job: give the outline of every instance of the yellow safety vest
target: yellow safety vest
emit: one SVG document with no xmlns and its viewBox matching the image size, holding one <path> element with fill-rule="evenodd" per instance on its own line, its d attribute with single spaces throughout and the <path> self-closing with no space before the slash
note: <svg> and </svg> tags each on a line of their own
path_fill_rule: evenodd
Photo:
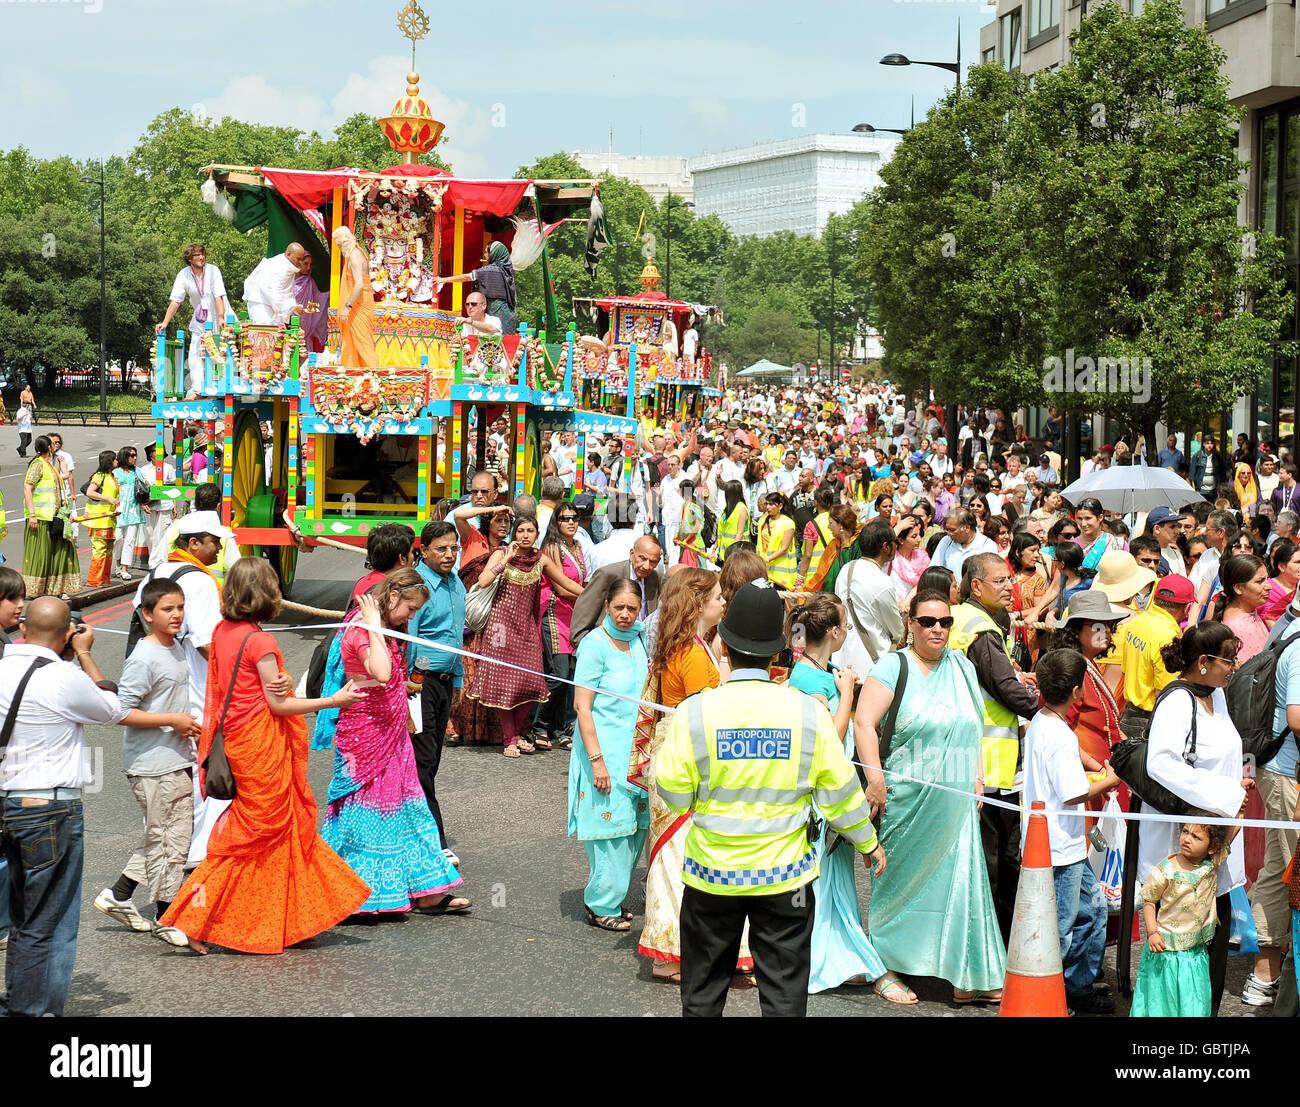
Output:
<svg viewBox="0 0 1300 1107">
<path fill-rule="evenodd" d="M 812 552 L 809 563 L 810 567 L 815 567 L 826 548 L 829 531 L 829 512 L 824 512 L 815 516 L 813 521 L 816 538 L 811 548 Z"/>
<path fill-rule="evenodd" d="M 792 535 L 791 542 L 784 553 L 774 561 L 768 563 L 768 575 L 770 580 L 787 588 L 793 587 L 797 572 L 797 561 L 793 534 L 795 524 L 785 516 L 779 516 L 775 519 L 765 516 L 758 526 L 758 548 L 765 561 L 778 546 L 781 538 L 788 530 Z"/>
<path fill-rule="evenodd" d="M 984 784 L 988 789 L 1013 790 L 1020 747 L 1017 714 L 993 698 L 981 684 L 984 709 L 982 752 L 984 767 Z M 949 647 L 965 653 L 978 635 L 993 630 L 1007 655 L 1011 656 L 1010 644 L 997 624 L 980 604 L 968 601 L 953 607 L 954 623 L 948 643 Z"/>
<path fill-rule="evenodd" d="M 769 895 L 803 886 L 818 876 L 818 854 L 808 835 L 813 801 L 832 827 L 864 854 L 876 850 L 878 842 L 870 819 L 870 808 L 827 708 L 811 696 L 763 679 L 735 677 L 725 685 L 690 696 L 679 705 L 670 734 L 656 755 L 656 785 L 659 798 L 675 812 L 694 812 L 685 843 L 683 882 L 699 890 L 720 895 Z"/>
<path fill-rule="evenodd" d="M 30 462 L 24 481 L 31 486 L 35 518 L 47 521 L 54 519 L 59 503 L 58 483 L 60 479 L 51 464 L 39 457 Z M 39 479 L 33 483 L 30 479 L 33 467 L 38 467 Z"/>
<path fill-rule="evenodd" d="M 746 533 L 742 533 L 740 504 L 738 504 L 729 517 L 721 518 L 718 523 L 718 530 L 717 551 L 720 558 L 725 557 L 726 552 L 730 546 L 746 537 Z"/>
<path fill-rule="evenodd" d="M 91 499 L 87 495 L 87 505 L 84 515 L 85 524 L 90 531 L 113 530 L 116 525 L 115 513 L 117 509 L 113 504 Z M 116 499 L 120 490 L 116 479 L 109 473 L 104 475 L 97 491 L 102 495 Z M 92 476 L 92 487 L 94 481 Z"/>
</svg>

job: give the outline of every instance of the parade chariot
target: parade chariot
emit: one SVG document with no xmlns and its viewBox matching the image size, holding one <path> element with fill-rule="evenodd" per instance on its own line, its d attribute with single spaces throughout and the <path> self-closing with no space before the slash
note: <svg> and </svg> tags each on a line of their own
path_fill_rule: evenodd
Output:
<svg viewBox="0 0 1300 1107">
<path fill-rule="evenodd" d="M 620 434 L 631 450 L 636 426 L 632 402 L 584 404 L 590 392 L 573 323 L 559 342 L 521 322 L 517 336 L 461 336 L 465 284 L 435 282 L 434 276 L 470 272 L 491 240 L 514 246 L 521 235 L 543 241 L 546 223 L 590 204 L 594 181 L 467 180 L 415 160 L 436 145 L 443 129 L 420 94 L 414 69 L 405 94 L 379 123 L 402 163 L 375 172 L 351 168 L 317 172 L 269 167 L 209 166 L 203 170 L 235 218 L 268 223 L 268 258 L 298 240 L 320 260 L 318 284 L 328 283 L 328 337 L 321 351 L 309 352 L 298 315 L 285 325 L 249 323 L 246 314 L 207 324 L 202 336 L 204 371 L 202 391 L 187 391 L 185 334 L 156 340 L 154 416 L 160 457 L 167 425 L 176 426 L 176 481 L 152 486 L 153 500 L 193 498 L 192 451 L 207 450 L 207 473 L 220 472 L 223 517 L 246 554 L 266 553 L 287 596 L 296 575 L 299 553 L 326 538 L 358 546 L 382 522 L 405 523 L 419 533 L 442 497 L 460 497 L 467 461 L 484 470 L 490 425 L 504 415 L 513 445 L 507 478 L 514 495 L 539 492 L 542 449 L 553 431 Z M 378 366 L 346 365 L 338 317 L 342 255 L 330 232 L 342 226 L 352 230 L 367 255 L 375 308 L 373 336 Z M 415 44 L 423 15 L 412 2 L 399 24 Z M 626 390 L 635 393 L 637 374 L 633 361 Z"/>
</svg>

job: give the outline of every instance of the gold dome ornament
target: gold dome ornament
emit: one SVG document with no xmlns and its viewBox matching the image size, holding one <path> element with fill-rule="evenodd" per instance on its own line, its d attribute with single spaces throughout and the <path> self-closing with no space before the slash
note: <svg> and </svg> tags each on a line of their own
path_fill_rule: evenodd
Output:
<svg viewBox="0 0 1300 1107">
<path fill-rule="evenodd" d="M 639 280 L 642 286 L 648 291 L 655 291 L 661 279 L 661 275 L 651 257 L 647 262 L 640 275 Z"/>
<path fill-rule="evenodd" d="M 419 95 L 419 74 L 415 67 L 415 43 L 427 35 L 430 25 L 428 18 L 415 0 L 411 0 L 399 14 L 398 29 L 411 41 L 412 67 L 406 76 L 406 94 L 397 100 L 390 116 L 377 120 L 386 139 L 405 164 L 416 164 L 419 156 L 434 148 L 439 140 L 445 125 L 434 118 L 428 102 Z"/>
</svg>

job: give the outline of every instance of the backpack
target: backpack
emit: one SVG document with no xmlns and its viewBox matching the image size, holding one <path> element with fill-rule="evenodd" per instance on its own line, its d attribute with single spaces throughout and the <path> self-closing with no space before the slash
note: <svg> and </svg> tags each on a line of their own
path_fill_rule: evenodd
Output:
<svg viewBox="0 0 1300 1107">
<path fill-rule="evenodd" d="M 1293 636 L 1283 637 L 1247 661 L 1231 676 L 1225 689 L 1225 695 L 1228 712 L 1241 737 L 1243 754 L 1254 758 L 1256 765 L 1264 765 L 1276 756 L 1291 730 L 1287 726 L 1278 735 L 1274 733 L 1276 667 L 1286 649 L 1300 640 Z"/>
<path fill-rule="evenodd" d="M 717 539 L 718 521 L 716 514 L 706 506 L 701 505 L 704 519 L 699 538 L 701 545 L 706 550 L 712 548 Z"/>
<path fill-rule="evenodd" d="M 133 612 L 127 639 L 125 657 L 129 658 L 140 640 L 150 633 L 148 626 L 144 622 L 139 606 L 135 606 Z M 179 568 L 167 579 L 178 582 L 187 573 L 200 571 L 198 566 L 185 563 L 181 563 Z M 142 586 L 155 578 L 160 566 L 148 573 L 142 582 Z"/>
</svg>

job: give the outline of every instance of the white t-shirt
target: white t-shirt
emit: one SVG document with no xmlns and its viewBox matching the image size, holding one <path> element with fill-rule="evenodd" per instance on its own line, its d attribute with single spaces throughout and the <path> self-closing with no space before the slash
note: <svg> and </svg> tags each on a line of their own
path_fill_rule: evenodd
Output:
<svg viewBox="0 0 1300 1107">
<path fill-rule="evenodd" d="M 203 571 L 197 569 L 185 573 L 178 581 L 185 597 L 185 615 L 177 641 L 184 645 L 190 676 L 190 709 L 201 718 L 204 710 L 208 662 L 198 650 L 210 645 L 214 630 L 221 620 L 220 592 L 213 580 Z M 165 562 L 142 580 L 135 595 L 134 604 L 138 607 L 146 583 L 151 579 L 170 579 L 185 562 Z"/>
<path fill-rule="evenodd" d="M 201 305 L 207 312 L 207 319 L 213 322 L 214 329 L 218 329 L 224 320 L 217 318 L 216 300 L 220 298 L 224 302 L 228 302 L 222 274 L 217 266 L 207 263 L 200 278 L 196 278 L 192 268 L 187 266 L 176 275 L 168 300 L 178 303 L 187 301 L 196 312 Z M 191 330 L 196 332 L 205 328 L 206 321 L 202 324 L 191 320 Z"/>
<path fill-rule="evenodd" d="M 1086 794 L 1089 782 L 1081 760 L 1079 743 L 1074 733 L 1062 719 L 1044 710 L 1039 712 L 1031 719 L 1026 733 L 1025 790 L 1021 824 L 1021 848 L 1023 852 L 1029 822 L 1030 806 L 1036 800 L 1045 803 L 1052 865 L 1061 866 L 1087 860 L 1087 843 L 1082 802 L 1069 805 L 1064 801 Z M 1064 809 L 1079 812 L 1071 815 L 1054 815 L 1050 812 Z"/>
<path fill-rule="evenodd" d="M 682 339 L 682 353 L 684 357 L 693 359 L 696 355 L 699 337 L 698 333 L 694 327 L 689 327 L 684 333 Z"/>
<path fill-rule="evenodd" d="M 20 433 L 30 433 L 32 428 L 32 416 L 30 410 L 24 404 L 17 409 L 15 416 L 15 425 Z"/>
</svg>

